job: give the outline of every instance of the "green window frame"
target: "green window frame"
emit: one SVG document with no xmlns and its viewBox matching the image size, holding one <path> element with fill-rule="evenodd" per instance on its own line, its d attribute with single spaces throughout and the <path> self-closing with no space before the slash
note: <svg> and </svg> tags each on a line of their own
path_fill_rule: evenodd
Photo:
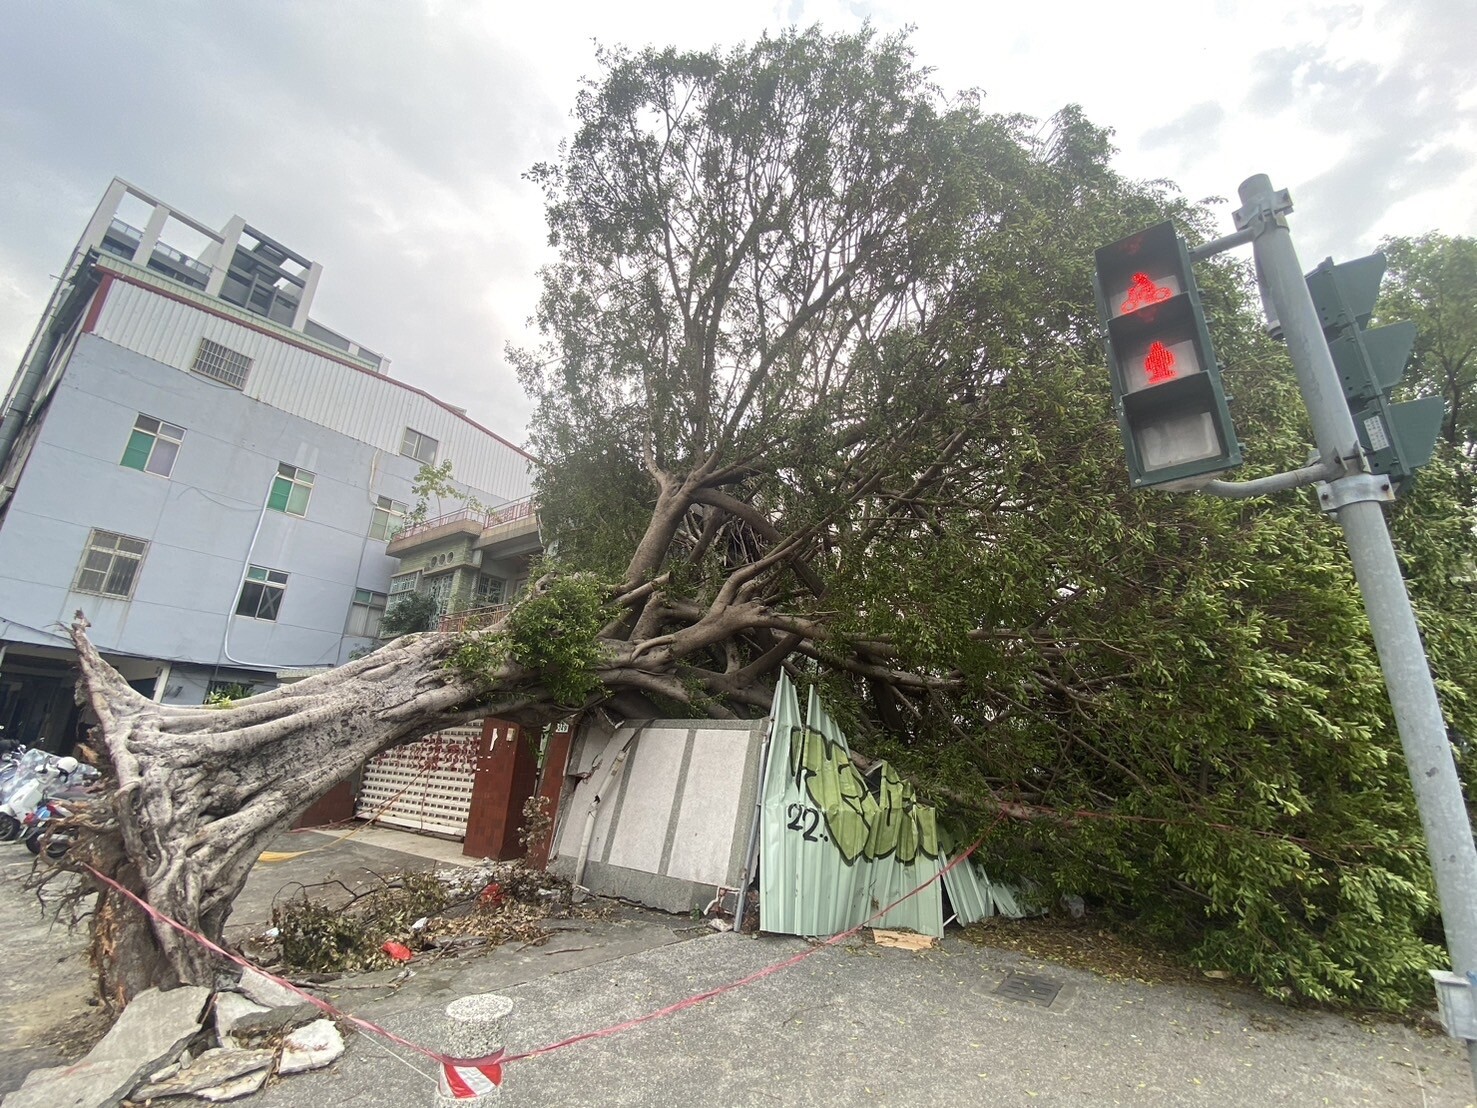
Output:
<svg viewBox="0 0 1477 1108">
<path fill-rule="evenodd" d="M 373 512 L 369 536 L 372 540 L 389 541 L 403 525 L 404 516 L 409 512 L 408 505 L 380 495 L 376 501 L 376 506 Z"/>
<path fill-rule="evenodd" d="M 166 478 L 170 478 L 185 432 L 183 428 L 141 413 L 137 417 L 119 465 Z"/>
<path fill-rule="evenodd" d="M 273 621 L 277 619 L 289 577 L 288 573 L 254 565 L 249 565 L 234 614 L 260 620 Z"/>
<path fill-rule="evenodd" d="M 315 477 L 315 473 L 284 463 L 279 463 L 278 472 L 274 478 L 268 504 L 269 509 L 300 517 L 306 515 Z"/>
</svg>

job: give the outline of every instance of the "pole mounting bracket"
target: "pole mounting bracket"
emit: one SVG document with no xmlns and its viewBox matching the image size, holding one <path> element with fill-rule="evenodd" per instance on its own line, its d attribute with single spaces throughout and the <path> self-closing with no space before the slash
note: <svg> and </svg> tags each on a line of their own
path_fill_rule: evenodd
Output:
<svg viewBox="0 0 1477 1108">
<path fill-rule="evenodd" d="M 1318 496 L 1319 506 L 1324 512 L 1332 513 L 1350 504 L 1367 501 L 1381 502 L 1395 500 L 1395 493 L 1388 475 L 1361 472 L 1348 474 L 1330 482 L 1317 482 L 1314 486 Z"/>
<path fill-rule="evenodd" d="M 1271 193 L 1269 203 L 1244 206 L 1233 213 L 1234 225 L 1241 231 L 1249 231 L 1252 239 L 1259 237 L 1270 229 L 1287 229 L 1288 225 L 1285 216 L 1294 209 L 1289 190 L 1283 189 Z"/>
</svg>

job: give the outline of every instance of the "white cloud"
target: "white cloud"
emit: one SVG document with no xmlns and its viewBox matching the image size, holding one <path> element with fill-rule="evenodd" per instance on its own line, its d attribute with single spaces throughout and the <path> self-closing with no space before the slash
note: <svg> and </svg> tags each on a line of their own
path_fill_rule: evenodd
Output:
<svg viewBox="0 0 1477 1108">
<path fill-rule="evenodd" d="M 521 439 L 528 408 L 501 356 L 504 342 L 532 340 L 524 325 L 538 296 L 535 269 L 548 256 L 538 194 L 520 175 L 535 161 L 555 157 L 581 77 L 595 74 L 595 44 L 730 45 L 792 22 L 853 30 L 867 20 L 886 32 L 913 23 L 916 53 L 946 89 L 983 88 L 988 108 L 1042 116 L 1077 101 L 1094 121 L 1115 128 L 1126 173 L 1175 177 L 1189 196 L 1232 195 L 1244 176 L 1266 171 L 1300 203 L 1294 224 L 1305 258 L 1362 252 L 1382 233 L 1477 232 L 1477 79 L 1465 55 L 1477 33 L 1477 9 L 1467 0 L 1415 0 L 1397 5 L 1292 4 L 1274 24 L 1250 25 L 1241 4 L 1181 5 L 1159 21 L 1059 0 L 1020 5 L 771 0 L 719 6 L 664 0 L 637 6 L 578 2 L 550 5 L 289 3 L 283 0 L 195 5 L 142 0 L 126 5 L 40 5 L 10 9 L 0 53 L 0 359 L 16 364 L 56 273 L 110 176 L 123 176 L 205 222 L 221 225 L 233 212 L 326 266 L 314 312 L 324 323 L 392 357 L 395 374 L 441 396 L 512 439 Z"/>
</svg>

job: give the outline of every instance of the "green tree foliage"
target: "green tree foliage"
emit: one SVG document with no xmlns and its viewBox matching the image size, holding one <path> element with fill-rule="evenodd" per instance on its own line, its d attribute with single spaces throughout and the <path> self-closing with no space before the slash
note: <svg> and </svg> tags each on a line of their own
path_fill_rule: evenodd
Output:
<svg viewBox="0 0 1477 1108">
<path fill-rule="evenodd" d="M 1252 503 L 1128 492 L 1091 301 L 1091 249 L 1169 215 L 1191 236 L 1210 234 L 1210 217 L 1161 182 L 1131 182 L 1112 171 L 1109 135 L 1069 108 L 1047 122 L 985 113 L 975 96 L 947 98 L 929 84 L 904 39 L 802 31 L 725 52 L 609 51 L 577 102 L 577 131 L 557 162 L 536 167 L 560 260 L 543 273 L 542 348 L 512 353 L 535 400 L 542 520 L 566 566 L 618 582 L 607 643 L 679 680 L 645 679 L 664 709 L 761 711 L 776 666 L 822 682 L 861 743 L 905 768 L 963 824 L 990 825 L 990 866 L 1086 895 L 1114 917 L 1186 948 L 1202 965 L 1244 973 L 1269 990 L 1394 1007 L 1427 994 L 1435 908 L 1412 802 L 1357 592 L 1336 528 L 1298 494 Z M 1258 328 L 1245 269 L 1223 262 L 1201 274 L 1252 475 L 1299 464 L 1307 437 L 1288 363 Z M 1397 514 L 1452 716 L 1467 724 L 1471 648 L 1460 567 L 1472 532 L 1438 476 Z"/>
<path fill-rule="evenodd" d="M 1419 236 L 1389 238 L 1380 243 L 1389 265 L 1377 311 L 1380 322 L 1408 319 L 1418 324 L 1417 344 L 1407 381 L 1419 395 L 1440 394 L 1447 405 L 1441 436 L 1470 461 L 1477 455 L 1477 239 L 1432 233 Z"/>
<path fill-rule="evenodd" d="M 459 486 L 452 478 L 453 463 L 449 457 L 438 464 L 423 463 L 412 483 L 412 490 L 418 501 L 405 517 L 406 526 L 423 522 L 430 518 L 439 518 L 447 513 L 446 504 L 448 498 L 459 502 L 459 508 L 475 511 L 485 510 L 485 506 L 473 495 Z M 433 501 L 435 505 L 435 516 L 430 516 L 430 508 Z"/>
<path fill-rule="evenodd" d="M 603 654 L 599 639 L 602 629 L 617 615 L 609 602 L 609 585 L 593 573 L 552 573 L 542 577 L 534 593 L 513 607 L 495 634 L 470 636 L 450 658 L 450 665 L 465 674 L 476 675 L 510 662 L 540 673 L 549 692 L 557 705 L 580 706 L 601 684 L 597 670 Z"/>
<path fill-rule="evenodd" d="M 436 626 L 440 613 L 437 601 L 428 594 L 413 592 L 400 596 L 387 606 L 380 625 L 380 638 L 391 639 L 402 635 L 429 631 Z"/>
</svg>

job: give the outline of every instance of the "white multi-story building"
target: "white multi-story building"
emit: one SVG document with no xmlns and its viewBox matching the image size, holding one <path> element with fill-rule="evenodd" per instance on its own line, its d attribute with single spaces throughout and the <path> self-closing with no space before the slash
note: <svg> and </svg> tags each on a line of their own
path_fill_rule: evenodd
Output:
<svg viewBox="0 0 1477 1108">
<path fill-rule="evenodd" d="M 387 360 L 313 321 L 308 314 L 323 268 L 234 217 L 217 231 L 115 179 L 65 268 L 10 388 L 0 422 L 0 718 L 9 736 L 59 747 L 71 741 L 73 669 L 65 627 L 80 608 L 100 649 L 138 689 L 165 702 L 200 703 L 213 688 L 268 688 L 288 672 L 339 664 L 373 641 L 397 565 L 385 546 L 413 499 L 411 484 L 422 464 L 452 460 L 455 480 L 490 509 L 517 502 L 530 494 L 530 458 L 459 410 L 387 374 Z"/>
</svg>

